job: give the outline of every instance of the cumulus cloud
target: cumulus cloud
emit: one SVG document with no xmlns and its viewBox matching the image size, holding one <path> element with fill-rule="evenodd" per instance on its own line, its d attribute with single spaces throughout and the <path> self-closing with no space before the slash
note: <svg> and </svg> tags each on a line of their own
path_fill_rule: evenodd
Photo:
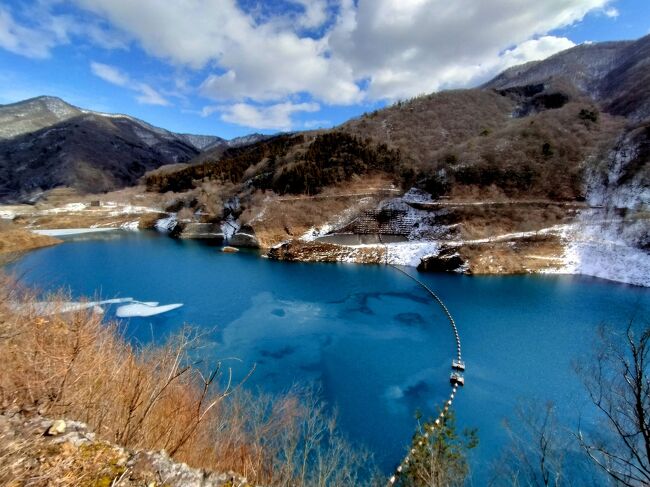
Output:
<svg viewBox="0 0 650 487">
<path fill-rule="evenodd" d="M 316 103 L 301 103 L 295 104 L 291 102 L 287 102 L 266 106 L 256 106 L 246 103 L 238 103 L 218 109 L 222 112 L 221 117 L 223 121 L 257 129 L 282 130 L 291 130 L 292 124 L 291 115 L 298 112 L 316 112 L 320 110 L 320 106 Z M 208 112 L 214 111 L 210 108 Z"/>
<path fill-rule="evenodd" d="M 337 0 L 335 9 L 327 0 L 284 0 L 303 9 L 298 21 L 305 27 L 332 26 L 319 36 L 300 35 L 280 20 L 271 18 L 263 21 L 244 11 L 235 0 L 193 0 L 161 3 L 156 0 L 76 0 L 77 4 L 103 17 L 139 41 L 143 48 L 153 55 L 195 69 L 218 66 L 201 84 L 200 93 L 217 101 L 279 102 L 296 93 L 307 93 L 319 101 L 332 104 L 356 104 L 367 96 L 373 99 L 395 99 L 449 87 L 464 86 L 479 82 L 514 61 L 525 62 L 570 46 L 569 41 L 546 36 L 549 31 L 578 22 L 590 11 L 605 9 L 610 0 L 482 0 L 357 0 Z"/>
<path fill-rule="evenodd" d="M 298 95 L 319 103 L 341 105 L 354 104 L 369 100 L 393 100 L 447 88 L 477 85 L 514 64 L 540 59 L 573 45 L 569 39 L 548 35 L 554 30 L 578 22 L 591 11 L 616 16 L 610 0 L 280 0 L 263 8 L 246 9 L 243 5 L 255 3 L 232 0 L 71 0 L 79 9 L 69 16 L 56 16 L 58 23 L 47 28 L 49 42 L 37 39 L 38 29 L 19 24 L 0 6 L 0 46 L 33 57 L 45 57 L 55 45 L 83 32 L 95 45 L 113 38 L 118 43 L 133 42 L 152 56 L 167 62 L 181 74 L 191 73 L 190 79 L 202 78 L 190 90 L 229 108 L 221 116 L 236 120 L 249 119 L 257 127 L 274 125 L 283 128 L 297 104 L 286 102 Z M 127 75 L 127 84 L 138 93 L 141 102 L 166 103 L 165 98 L 149 86 L 130 80 Z M 38 0 L 36 4 L 56 3 L 56 0 Z"/>
<path fill-rule="evenodd" d="M 494 69 L 501 65 L 501 56 L 518 45 L 544 35 L 554 29 L 568 25 L 580 20 L 591 10 L 603 8 L 609 0 L 519 0 L 515 2 L 511 0 L 456 0 L 452 2 L 440 0 L 359 0 L 357 8 L 349 18 L 334 29 L 330 37 L 330 44 L 335 58 L 346 59 L 356 76 L 370 78 L 369 95 L 374 98 L 399 98 L 449 87 L 467 86 L 495 73 Z M 522 56 L 521 61 L 530 60 Z"/>
<path fill-rule="evenodd" d="M 271 22 L 256 24 L 252 17 L 241 10 L 234 0 L 192 0 L 185 2 L 160 2 L 156 0 L 77 0 L 78 4 L 108 18 L 115 25 L 137 38 L 144 49 L 151 54 L 194 69 L 202 68 L 211 62 L 217 62 L 222 69 L 222 73 L 209 75 L 201 87 L 201 93 L 215 100 L 233 100 L 276 101 L 295 93 L 304 92 L 328 103 L 350 104 L 361 100 L 362 94 L 354 79 L 352 71 L 345 63 L 328 57 L 326 38 L 316 39 L 306 36 L 302 37 L 293 31 L 280 28 L 284 24 Z M 319 2 L 304 1 L 308 6 Z"/>
<path fill-rule="evenodd" d="M 69 14 L 56 14 L 51 10 L 57 2 L 53 0 L 41 0 L 33 4 L 25 3 L 13 12 L 7 7 L 0 5 L 0 47 L 17 54 L 32 58 L 39 59 L 50 57 L 52 49 L 58 46 L 70 44 L 73 38 L 82 38 L 107 49 L 126 48 L 126 40 L 124 36 L 104 26 L 99 19 L 83 18 Z M 19 13 L 21 18 L 17 18 L 13 13 Z"/>
<path fill-rule="evenodd" d="M 136 92 L 136 100 L 140 103 L 145 104 L 166 106 L 170 104 L 162 95 L 148 84 L 132 80 L 128 75 L 117 68 L 112 66 L 96 62 L 91 62 L 90 66 L 93 74 L 107 82 Z"/>
<path fill-rule="evenodd" d="M 327 11 L 328 5 L 326 0 L 290 0 L 295 4 L 300 5 L 303 9 L 303 13 L 298 17 L 298 21 L 301 27 L 306 28 L 316 28 L 322 26 L 328 19 L 328 13 Z"/>
<path fill-rule="evenodd" d="M 49 56 L 51 50 L 61 39 L 51 33 L 45 32 L 41 29 L 32 28 L 21 25 L 16 21 L 11 13 L 7 8 L 0 6 L 0 47 L 17 54 L 32 58 L 45 58 Z"/>
<path fill-rule="evenodd" d="M 568 39 L 563 37 L 545 36 L 540 38 L 523 42 L 514 48 L 507 50 L 499 56 L 497 65 L 493 67 L 489 71 L 502 71 L 510 67 L 526 63 L 532 61 L 542 60 L 558 52 L 574 47 L 575 43 Z"/>
</svg>

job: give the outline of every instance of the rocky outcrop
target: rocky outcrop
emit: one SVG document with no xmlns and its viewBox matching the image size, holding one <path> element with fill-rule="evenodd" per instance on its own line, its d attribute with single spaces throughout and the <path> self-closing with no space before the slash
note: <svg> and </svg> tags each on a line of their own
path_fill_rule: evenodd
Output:
<svg viewBox="0 0 650 487">
<path fill-rule="evenodd" d="M 259 244 L 255 235 L 243 232 L 238 232 L 227 242 L 232 246 L 236 247 L 259 248 Z"/>
<path fill-rule="evenodd" d="M 228 240 L 228 244 L 234 247 L 260 248 L 260 246 L 254 229 L 249 225 L 242 225 Z"/>
<path fill-rule="evenodd" d="M 457 248 L 447 246 L 442 248 L 439 254 L 432 256 L 428 256 L 423 258 L 417 268 L 418 271 L 431 272 L 462 272 L 466 270 L 466 263 L 460 255 Z"/>
<path fill-rule="evenodd" d="M 53 421 L 38 414 L 15 411 L 6 411 L 0 414 L 0 485 L 31 485 L 35 486 L 58 485 L 83 485 L 136 487 L 164 485 L 170 487 L 244 487 L 249 485 L 246 479 L 232 472 L 218 473 L 191 468 L 185 464 L 175 462 L 163 451 L 158 452 L 132 451 L 100 439 L 82 422 L 58 419 Z"/>
<path fill-rule="evenodd" d="M 385 258 L 385 249 L 379 246 L 373 247 L 364 247 L 358 248 L 318 242 L 305 242 L 294 240 L 271 248 L 266 255 L 273 260 L 296 261 L 323 262 L 341 262 L 372 263 L 379 264 L 384 262 Z"/>
<path fill-rule="evenodd" d="M 178 222 L 178 223 L 171 232 L 171 236 L 182 239 L 199 239 L 212 240 L 218 243 L 223 243 L 224 239 L 220 224 L 212 223 L 184 222 Z"/>
</svg>

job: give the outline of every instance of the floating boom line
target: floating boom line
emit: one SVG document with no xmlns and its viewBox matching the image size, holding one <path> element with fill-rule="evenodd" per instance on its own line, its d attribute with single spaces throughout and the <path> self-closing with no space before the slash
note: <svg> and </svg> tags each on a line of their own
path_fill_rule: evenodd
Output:
<svg viewBox="0 0 650 487">
<path fill-rule="evenodd" d="M 378 234 L 379 241 L 384 245 L 385 253 L 385 265 L 403 274 L 416 283 L 428 293 L 433 298 L 443 311 L 449 322 L 453 331 L 456 343 L 456 359 L 452 360 L 452 369 L 454 370 L 450 377 L 451 391 L 449 396 L 436 419 L 430 427 L 424 433 L 424 437 L 428 440 L 431 433 L 443 423 L 445 416 L 452 404 L 459 386 L 464 386 L 464 377 L 460 372 L 465 371 L 465 365 L 462 360 L 461 343 L 456 323 L 447 307 L 439 296 L 429 287 L 424 283 L 401 268 L 393 264 L 388 262 L 388 246 L 382 241 L 381 234 Z M 409 465 L 416 451 L 413 447 L 395 470 L 388 482 L 388 486 L 392 486 L 404 470 L 408 469 Z"/>
</svg>

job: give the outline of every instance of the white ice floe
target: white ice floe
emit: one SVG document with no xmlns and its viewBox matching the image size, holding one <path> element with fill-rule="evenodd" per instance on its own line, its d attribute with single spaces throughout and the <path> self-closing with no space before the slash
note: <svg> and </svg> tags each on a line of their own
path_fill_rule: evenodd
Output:
<svg viewBox="0 0 650 487">
<path fill-rule="evenodd" d="M 137 301 L 130 297 L 97 301 L 79 302 L 50 302 L 48 301 L 38 302 L 26 305 L 21 303 L 11 303 L 12 308 L 25 313 L 34 313 L 41 316 L 46 316 L 74 312 L 89 309 L 96 313 L 101 314 L 104 312 L 102 306 L 114 304 L 121 304 L 116 311 L 116 316 L 121 318 L 154 316 L 174 310 L 183 306 L 181 303 L 177 303 L 159 306 L 159 302 L 143 302 Z"/>
<path fill-rule="evenodd" d="M 115 231 L 115 228 L 73 228 L 69 229 L 35 229 L 31 232 L 41 235 L 57 237 L 58 236 L 64 236 L 104 232 L 111 231 Z"/>
<path fill-rule="evenodd" d="M 121 318 L 138 317 L 148 317 L 157 315 L 177 309 L 184 305 L 180 303 L 178 303 L 160 306 L 150 306 L 151 303 L 133 303 L 118 307 L 116 311 L 116 316 Z"/>
<path fill-rule="evenodd" d="M 12 307 L 17 310 L 26 312 L 31 311 L 40 316 L 46 316 L 55 314 L 68 313 L 87 309 L 91 309 L 97 313 L 103 313 L 102 305 L 126 303 L 127 302 L 134 302 L 133 298 L 118 298 L 109 300 L 80 302 L 51 302 L 47 301 L 34 303 L 30 305 L 26 305 L 19 303 L 12 303 Z"/>
</svg>

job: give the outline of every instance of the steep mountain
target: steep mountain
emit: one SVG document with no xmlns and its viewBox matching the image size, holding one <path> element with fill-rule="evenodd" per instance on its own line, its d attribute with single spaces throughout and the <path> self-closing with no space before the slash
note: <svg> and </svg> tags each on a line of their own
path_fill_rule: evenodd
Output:
<svg viewBox="0 0 650 487">
<path fill-rule="evenodd" d="M 61 186 L 68 186 L 84 192 L 100 192 L 112 190 L 134 184 L 145 172 L 165 164 L 188 161 L 199 152 L 195 148 L 184 142 L 176 140 L 167 140 L 122 118 L 111 119 L 88 114 L 83 114 L 42 129 L 0 141 L 0 197 L 6 201 L 31 199 L 45 190 Z"/>
<path fill-rule="evenodd" d="M 174 134 L 176 135 L 197 149 L 203 151 L 216 144 L 220 144 L 229 142 L 227 140 L 217 136 L 204 135 L 182 134 Z"/>
<path fill-rule="evenodd" d="M 606 112 L 627 117 L 634 121 L 641 121 L 650 117 L 650 35 L 636 41 L 584 44 L 557 54 L 548 59 L 510 68 L 485 85 L 484 88 L 501 90 L 519 86 L 557 83 L 561 80 L 569 83 L 599 103 Z"/>
<path fill-rule="evenodd" d="M 624 41 L 622 42 L 608 42 L 593 44 L 583 44 L 556 54 L 544 60 L 531 62 L 509 68 L 484 85 L 483 88 L 500 90 L 513 87 L 531 85 L 550 81 L 555 78 L 564 78 L 584 92 L 595 94 L 598 90 L 597 86 L 601 79 L 617 65 L 621 52 L 635 43 Z"/>
<path fill-rule="evenodd" d="M 218 138 L 218 140 L 214 140 L 200 149 L 204 152 L 212 152 L 216 154 L 220 154 L 227 149 L 241 147 L 254 144 L 271 138 L 272 136 L 256 133 L 238 137 L 229 140 Z"/>
<path fill-rule="evenodd" d="M 69 186 L 85 192 L 102 192 L 132 185 L 146 172 L 164 165 L 188 162 L 202 151 L 211 147 L 236 147 L 265 138 L 259 134 L 228 140 L 215 136 L 186 134 L 177 134 L 126 115 L 101 113 L 78 108 L 56 97 L 43 96 L 0 107 L 0 201 L 16 201 L 33 199 L 45 190 L 60 186 Z"/>
<path fill-rule="evenodd" d="M 43 191 L 60 186 L 69 186 L 84 192 L 103 192 L 134 184 L 145 172 L 165 164 L 188 161 L 199 153 L 195 147 L 171 133 L 126 116 L 101 114 L 82 110 L 53 97 L 42 97 L 11 105 L 0 106 L 0 199 L 7 201 L 28 200 L 37 196 Z"/>
<path fill-rule="evenodd" d="M 62 100 L 55 97 L 44 96 L 12 104 L 0 106 L 0 139 L 6 139 L 32 132 L 48 127 L 67 120 L 74 117 L 82 115 L 83 111 L 78 108 L 66 103 Z"/>
</svg>

